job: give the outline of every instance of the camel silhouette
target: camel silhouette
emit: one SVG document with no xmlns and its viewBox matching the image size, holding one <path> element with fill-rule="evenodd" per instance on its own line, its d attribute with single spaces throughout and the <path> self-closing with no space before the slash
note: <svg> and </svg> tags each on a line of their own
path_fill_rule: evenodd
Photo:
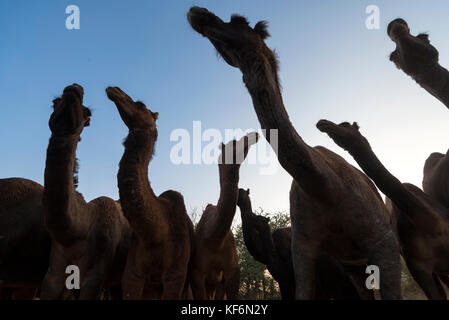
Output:
<svg viewBox="0 0 449 320">
<path fill-rule="evenodd" d="M 120 163 L 117 177 L 120 197 L 124 213 L 136 235 L 130 249 L 123 278 L 123 299 L 179 299 L 189 297 L 188 273 L 193 239 L 193 225 L 187 214 L 183 198 L 180 193 L 170 190 L 163 193 L 158 197 L 154 194 L 148 179 L 148 166 L 152 157 L 157 137 L 156 121 L 159 114 L 151 111 L 141 102 L 136 102 L 118 87 L 108 87 L 106 91 L 108 98 L 114 102 L 123 121 L 129 129 L 129 133 L 124 143 L 125 149 Z"/>
<path fill-rule="evenodd" d="M 241 70 L 244 82 L 252 98 L 254 108 L 266 138 L 270 142 L 270 128 L 278 131 L 277 157 L 281 165 L 293 178 L 290 194 L 290 214 L 292 222 L 292 253 L 296 286 L 296 299 L 311 299 L 315 298 L 316 262 L 322 251 L 334 257 L 342 264 L 364 264 L 377 265 L 382 271 L 382 285 L 380 292 L 382 299 L 400 299 L 400 260 L 398 244 L 389 224 L 389 215 L 380 195 L 371 181 L 361 172 L 346 162 L 343 158 L 323 147 L 311 147 L 304 142 L 291 123 L 283 103 L 278 76 L 278 64 L 274 52 L 267 47 L 264 41 L 268 36 L 267 23 L 261 20 L 252 28 L 243 16 L 232 15 L 230 22 L 225 22 L 205 8 L 192 7 L 186 16 L 193 29 L 208 39 L 228 64 Z M 352 273 L 351 277 L 358 289 L 360 296 L 367 299 L 373 295 L 367 290 L 362 273 Z"/>
</svg>

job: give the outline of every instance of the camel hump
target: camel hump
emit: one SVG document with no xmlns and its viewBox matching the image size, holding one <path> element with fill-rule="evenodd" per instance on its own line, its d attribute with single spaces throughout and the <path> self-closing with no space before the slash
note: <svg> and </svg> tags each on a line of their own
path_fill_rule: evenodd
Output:
<svg viewBox="0 0 449 320">
<path fill-rule="evenodd" d="M 168 201 L 173 207 L 177 207 L 181 206 L 185 208 L 184 199 L 181 193 L 178 192 L 173 190 L 168 190 L 164 192 L 158 197 L 160 198 L 168 200 Z"/>
<path fill-rule="evenodd" d="M 292 235 L 291 228 L 281 228 L 273 231 L 272 234 L 273 242 L 277 252 L 280 258 L 285 261 L 289 261 L 291 258 L 291 250 L 290 252 L 291 245 L 291 237 Z"/>
<path fill-rule="evenodd" d="M 98 209 L 97 213 L 102 213 L 103 219 L 107 219 L 105 221 L 112 219 L 114 220 L 118 218 L 121 212 L 121 204 L 116 201 L 110 198 L 105 196 L 101 196 L 101 197 L 96 198 L 89 202 L 89 205 L 94 207 Z M 111 218 L 106 218 L 106 216 L 110 217 Z"/>
<path fill-rule="evenodd" d="M 0 198 L 2 203 L 7 200 L 20 200 L 22 201 L 26 198 L 30 197 L 32 198 L 38 194 L 40 195 L 43 191 L 43 186 L 31 180 L 20 178 L 8 178 L 4 179 L 0 179 Z"/>
<path fill-rule="evenodd" d="M 184 201 L 184 199 L 181 193 L 178 192 L 173 190 L 168 190 L 164 192 L 159 196 L 161 197 L 169 199 L 175 201 Z"/>
</svg>

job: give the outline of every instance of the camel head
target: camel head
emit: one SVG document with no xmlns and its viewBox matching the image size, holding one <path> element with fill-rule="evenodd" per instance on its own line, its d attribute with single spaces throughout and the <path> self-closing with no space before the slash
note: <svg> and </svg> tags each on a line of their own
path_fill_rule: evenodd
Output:
<svg viewBox="0 0 449 320">
<path fill-rule="evenodd" d="M 275 69 L 277 69 L 276 59 L 273 53 L 266 45 L 264 41 L 269 35 L 267 28 L 267 24 L 264 20 L 259 22 L 252 28 L 247 19 L 238 15 L 232 15 L 230 22 L 225 22 L 211 12 L 206 9 L 195 6 L 191 8 L 187 15 L 188 20 L 193 29 L 205 37 L 209 39 L 218 52 L 229 65 L 242 69 L 251 64 L 254 60 L 255 55 L 262 54 L 266 57 L 268 62 L 274 64 Z"/>
<path fill-rule="evenodd" d="M 50 131 L 51 129 L 53 135 L 62 136 L 73 136 L 80 135 L 84 127 L 89 126 L 90 122 L 91 112 L 88 108 L 82 105 L 84 92 L 82 86 L 74 84 L 65 88 L 61 97 L 53 100 L 53 112 L 50 118 L 49 123 Z"/>
<path fill-rule="evenodd" d="M 249 196 L 250 194 L 250 189 L 245 190 L 241 188 L 239 188 L 238 198 L 237 205 L 240 207 L 248 207 L 248 204 L 250 208 L 251 206 L 251 204 Z"/>
<path fill-rule="evenodd" d="M 116 106 L 123 121 L 130 130 L 141 129 L 149 130 L 147 129 L 156 129 L 156 121 L 158 118 L 158 114 L 156 111 L 155 113 L 148 109 L 142 102 L 138 101 L 136 102 L 118 87 L 108 87 L 106 90 L 107 95 L 110 100 L 115 103 Z"/>
<path fill-rule="evenodd" d="M 445 159 L 445 155 L 441 153 L 437 152 L 435 152 L 430 154 L 428 158 L 426 159 L 423 171 L 423 187 L 428 184 L 428 180 L 432 178 L 428 176 L 433 173 L 434 169 L 441 161 Z"/>
<path fill-rule="evenodd" d="M 352 125 L 348 122 L 344 122 L 338 125 L 330 121 L 326 120 L 320 120 L 316 125 L 318 129 L 322 132 L 326 133 L 337 145 L 346 150 L 350 152 L 362 148 L 371 147 L 365 137 L 360 134 L 358 125 L 355 121 Z"/>
<path fill-rule="evenodd" d="M 222 143 L 221 146 L 221 154 L 218 160 L 219 165 L 224 166 L 240 166 L 245 159 L 252 145 L 256 144 L 259 140 L 259 136 L 257 132 L 250 132 L 237 141 L 238 140 L 233 140 L 227 143 L 226 145 Z"/>
<path fill-rule="evenodd" d="M 416 36 L 410 35 L 410 30 L 405 20 L 399 18 L 394 20 L 388 25 L 387 32 L 392 41 L 396 42 L 396 50 L 391 53 L 390 57 L 390 61 L 394 62 L 397 68 L 402 70 L 407 74 L 413 77 L 418 76 L 424 72 L 426 68 L 433 65 L 438 62 L 438 58 L 439 54 L 436 48 L 431 45 L 427 34 L 423 33 Z"/>
<path fill-rule="evenodd" d="M 245 217 L 246 227 L 257 230 L 261 233 L 265 235 L 270 234 L 270 229 L 269 225 L 270 219 L 261 215 L 257 215 L 252 212 L 252 208 L 251 201 L 249 197 L 250 193 L 249 189 L 245 190 L 241 188 L 239 188 L 237 205 L 240 209 L 241 215 Z"/>
</svg>

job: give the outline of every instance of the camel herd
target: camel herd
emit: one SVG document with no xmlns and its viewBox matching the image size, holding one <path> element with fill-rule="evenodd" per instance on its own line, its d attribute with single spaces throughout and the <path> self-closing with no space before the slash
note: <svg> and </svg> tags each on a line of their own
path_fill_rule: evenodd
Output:
<svg viewBox="0 0 449 320">
<path fill-rule="evenodd" d="M 260 136 L 255 132 L 222 145 L 218 161 L 220 194 L 216 205 L 208 205 L 195 229 L 186 211 L 183 195 L 170 189 L 158 196 L 153 192 L 148 177 L 148 167 L 153 155 L 158 133 L 156 123 L 158 115 L 117 87 L 106 88 L 106 95 L 116 107 L 122 120 L 129 130 L 117 176 L 120 201 L 101 196 L 87 203 L 77 189 L 77 166 L 76 151 L 83 131 L 90 123 L 91 111 L 83 105 L 84 90 L 78 83 L 65 87 L 61 97 L 53 100 L 53 111 L 49 120 L 51 135 L 48 145 L 43 186 L 26 179 L 16 178 L 0 179 L 0 299 L 7 299 L 179 299 L 237 299 L 240 285 L 240 267 L 231 225 L 238 205 L 240 209 L 245 243 L 252 256 L 266 266 L 279 285 L 283 299 L 374 299 L 377 295 L 366 287 L 366 265 L 379 267 L 381 281 L 378 295 L 382 299 L 401 299 L 401 254 L 414 278 L 429 299 L 447 299 L 442 283 L 449 286 L 449 167 L 449 158 L 436 152 L 427 159 L 424 169 L 423 190 L 411 184 L 403 184 L 384 167 L 355 123 L 335 124 L 327 120 L 319 120 L 317 128 L 328 135 L 336 144 L 350 153 L 363 171 L 358 170 L 335 153 L 323 147 L 310 147 L 299 135 L 290 121 L 282 100 L 276 55 L 263 42 L 269 35 L 266 22 L 260 21 L 252 28 L 244 17 L 234 14 L 227 23 L 205 8 L 192 7 L 187 15 L 191 28 L 209 40 L 226 62 L 240 70 L 267 141 L 271 144 L 270 129 L 277 129 L 277 156 L 281 165 L 293 178 L 290 194 L 291 227 L 271 232 L 267 219 L 253 213 L 248 190 L 239 189 L 240 165 Z M 438 64 L 438 52 L 424 34 L 412 36 L 405 20 L 397 19 L 388 24 L 388 35 L 397 45 L 389 60 L 449 108 L 449 72 Z M 79 289 L 67 288 L 67 266 L 79 267 Z M 388 196 L 385 203 L 376 188 Z"/>
</svg>

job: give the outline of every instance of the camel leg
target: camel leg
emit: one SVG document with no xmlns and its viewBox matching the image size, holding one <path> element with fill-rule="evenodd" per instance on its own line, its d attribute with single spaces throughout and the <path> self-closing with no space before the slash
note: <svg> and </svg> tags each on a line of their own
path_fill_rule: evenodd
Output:
<svg viewBox="0 0 449 320">
<path fill-rule="evenodd" d="M 43 300 L 57 300 L 62 298 L 66 288 L 65 287 L 66 276 L 64 270 L 54 271 L 56 270 L 48 270 L 43 280 L 42 285 L 42 289 L 40 299 Z"/>
<path fill-rule="evenodd" d="M 374 300 L 374 295 L 373 291 L 368 289 L 366 286 L 366 279 L 369 275 L 363 272 L 365 268 L 362 266 L 359 268 L 345 268 L 346 270 L 346 274 L 348 274 L 350 282 L 354 287 L 356 292 L 357 292 L 359 299 L 364 300 Z M 383 280 L 381 277 L 381 281 Z M 347 270 L 350 269 L 352 270 Z"/>
<path fill-rule="evenodd" d="M 193 300 L 193 293 L 191 287 L 191 285 L 189 284 L 184 288 L 183 299 L 184 300 Z"/>
<path fill-rule="evenodd" d="M 176 300 L 181 299 L 182 295 L 184 291 L 186 279 L 186 272 L 183 270 L 179 271 L 177 270 L 170 273 L 170 269 L 166 274 L 163 279 L 163 287 L 162 300 Z"/>
<path fill-rule="evenodd" d="M 449 290 L 449 279 L 448 275 L 443 274 L 441 275 L 440 276 L 440 281 L 444 283 Z"/>
<path fill-rule="evenodd" d="M 79 300 L 97 300 L 101 298 L 102 290 L 114 260 L 114 250 L 111 248 L 103 248 L 103 252 L 99 255 L 93 256 L 95 257 L 87 256 L 81 257 L 78 263 L 80 271 L 80 291 Z"/>
<path fill-rule="evenodd" d="M 142 299 L 147 300 L 157 300 L 161 299 L 162 293 L 162 287 L 161 283 L 149 282 L 148 279 L 145 283 L 144 290 L 143 289 Z"/>
<path fill-rule="evenodd" d="M 226 294 L 226 287 L 227 283 L 223 281 L 217 285 L 215 289 L 215 293 L 214 300 L 225 300 Z"/>
<path fill-rule="evenodd" d="M 295 298 L 295 284 L 288 281 L 282 280 L 281 282 L 281 280 L 278 282 L 281 294 L 282 300 L 294 300 Z"/>
<path fill-rule="evenodd" d="M 65 272 L 66 268 L 68 264 L 64 257 L 64 249 L 57 244 L 53 244 L 51 250 L 49 267 L 45 276 L 42 282 L 40 300 L 54 300 L 63 299 L 66 292 L 66 279 L 68 275 Z"/>
<path fill-rule="evenodd" d="M 227 282 L 226 289 L 226 296 L 227 300 L 238 300 L 239 293 L 240 287 L 240 269 L 238 266 L 234 271 L 231 277 Z"/>
<path fill-rule="evenodd" d="M 138 300 L 142 299 L 145 283 L 145 279 L 139 276 L 135 270 L 134 263 L 130 260 L 132 259 L 131 255 L 128 255 L 128 260 L 123 273 L 122 279 L 122 283 L 123 299 L 126 300 Z"/>
<path fill-rule="evenodd" d="M 390 236 L 386 238 L 384 242 L 380 243 L 377 250 L 373 252 L 369 260 L 369 264 L 378 266 L 380 274 L 380 295 L 383 300 L 402 300 L 401 285 L 401 268 L 398 245 L 392 233 Z"/>
<path fill-rule="evenodd" d="M 193 274 L 192 277 L 191 287 L 194 299 L 195 300 L 207 300 L 208 298 L 206 292 L 206 283 L 205 278 L 203 275 L 199 274 Z"/>
<path fill-rule="evenodd" d="M 440 276 L 438 274 L 434 273 L 433 272 L 433 277 L 436 284 L 440 293 L 444 300 L 448 299 L 447 298 L 446 292 L 442 285 Z"/>
<path fill-rule="evenodd" d="M 95 267 L 90 269 L 88 273 L 82 278 L 82 282 L 80 287 L 80 291 L 79 300 L 96 300 L 100 299 L 105 278 L 104 268 L 100 267 Z"/>
<path fill-rule="evenodd" d="M 297 239 L 292 239 L 292 255 L 295 274 L 296 296 L 296 300 L 311 300 L 315 298 L 316 272 L 316 254 L 317 250 L 310 244 L 304 241 Z"/>
<path fill-rule="evenodd" d="M 428 299 L 433 300 L 445 300 L 446 296 L 439 280 L 434 277 L 431 271 L 427 269 L 416 264 L 407 263 L 407 266 L 411 274 L 415 280 L 423 290 Z"/>
</svg>

